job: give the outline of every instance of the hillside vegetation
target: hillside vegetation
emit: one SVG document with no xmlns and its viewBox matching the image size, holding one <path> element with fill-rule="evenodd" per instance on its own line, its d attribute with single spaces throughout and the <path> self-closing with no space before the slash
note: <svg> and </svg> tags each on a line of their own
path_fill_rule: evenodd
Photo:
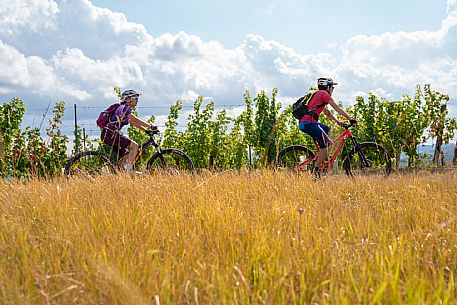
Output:
<svg viewBox="0 0 457 305">
<path fill-rule="evenodd" d="M 217 108 L 214 101 L 204 101 L 202 96 L 197 98 L 190 112 L 183 110 L 183 101 L 178 101 L 170 107 L 170 111 L 164 126 L 160 126 L 163 136 L 161 143 L 164 147 L 176 148 L 185 152 L 191 158 L 196 169 L 225 170 L 240 170 L 248 168 L 263 169 L 271 167 L 282 149 L 293 144 L 305 145 L 311 148 L 315 147 L 312 138 L 299 130 L 297 121 L 291 114 L 291 105 L 281 104 L 278 98 L 278 89 L 273 89 L 270 97 L 262 89 L 252 99 L 248 89 L 244 95 L 244 105 L 238 109 L 243 111 L 235 116 L 229 115 L 229 109 Z M 427 84 L 422 87 L 418 85 L 414 97 L 405 95 L 399 100 L 390 101 L 372 94 L 365 98 L 359 95 L 347 110 L 349 114 L 358 120 L 358 125 L 350 129 L 360 142 L 375 142 L 384 147 L 392 158 L 393 169 L 400 168 L 400 157 L 405 155 L 407 168 L 422 168 L 431 165 L 428 156 L 418 155 L 418 146 L 423 143 L 433 141 L 435 147 L 431 152 L 434 159 L 434 165 L 438 165 L 442 145 L 450 142 L 454 137 L 457 126 L 457 119 L 448 115 L 447 104 L 450 96 L 434 90 Z M 63 101 L 56 103 L 44 137 L 42 128 L 21 128 L 26 110 L 24 102 L 18 98 L 13 98 L 10 102 L 0 105 L 0 177 L 59 177 L 67 161 L 78 151 L 98 149 L 109 154 L 113 150 L 105 145 L 99 146 L 100 142 L 98 130 L 90 137 L 79 127 L 70 133 L 77 136 L 74 142 L 61 130 L 65 126 L 62 121 L 66 107 Z M 127 132 L 130 138 L 139 143 L 145 143 L 149 138 L 145 133 L 135 128 L 129 128 Z M 323 115 L 319 121 L 332 127 L 332 138 L 335 139 L 345 128 L 336 125 Z M 155 151 L 151 149 L 146 149 L 136 164 L 140 168 L 145 165 Z M 340 157 L 342 161 L 352 145 L 350 140 Z M 154 116 L 150 116 L 147 123 L 156 124 Z M 453 151 L 444 153 L 446 157 L 455 155 Z M 90 109 L 95 116 L 101 110 Z M 113 163 L 117 163 L 117 156 L 112 154 Z M 77 108 L 75 104 L 74 117 L 77 118 Z M 116 91 L 120 97 L 121 91 L 117 86 Z M 95 117 L 89 125 L 95 126 Z M 151 115 L 150 111 L 141 115 Z"/>
<path fill-rule="evenodd" d="M 0 304 L 456 304 L 457 240 L 457 172 L 349 180 L 344 176 L 329 176 L 317 184 L 308 177 L 267 171 L 234 173 L 228 171 L 217 174 L 170 176 L 163 175 L 138 177 L 119 176 L 96 179 L 57 179 L 46 181 L 10 182 L 0 179 Z"/>
</svg>

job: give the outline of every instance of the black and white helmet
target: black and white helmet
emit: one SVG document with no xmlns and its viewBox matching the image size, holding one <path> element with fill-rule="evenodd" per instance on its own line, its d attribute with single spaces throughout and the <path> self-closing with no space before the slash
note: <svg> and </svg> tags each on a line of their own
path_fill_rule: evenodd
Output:
<svg viewBox="0 0 457 305">
<path fill-rule="evenodd" d="M 339 83 L 334 82 L 331 78 L 318 78 L 317 85 L 318 83 L 318 87 L 325 87 L 337 85 Z"/>
<path fill-rule="evenodd" d="M 122 94 L 121 99 L 124 100 L 128 97 L 134 96 L 138 96 L 142 94 L 141 93 L 136 91 L 132 89 L 131 89 L 124 91 Z"/>
</svg>

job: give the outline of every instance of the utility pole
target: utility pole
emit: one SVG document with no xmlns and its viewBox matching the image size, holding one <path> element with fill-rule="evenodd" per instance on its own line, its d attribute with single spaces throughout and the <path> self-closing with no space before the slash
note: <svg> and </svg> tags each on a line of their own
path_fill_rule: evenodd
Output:
<svg viewBox="0 0 457 305">
<path fill-rule="evenodd" d="M 452 163 L 455 165 L 457 165 L 457 141 L 455 141 L 454 152 L 454 159 L 452 159 Z"/>
<path fill-rule="evenodd" d="M 85 128 L 83 128 L 83 148 L 85 152 L 86 149 L 86 137 Z"/>
<path fill-rule="evenodd" d="M 75 148 L 75 152 L 78 153 L 79 151 L 79 141 L 78 136 L 77 113 L 77 106 L 78 105 L 74 104 L 74 109 L 75 125 L 75 131 L 74 129 L 75 137 L 75 143 L 76 147 Z"/>
<path fill-rule="evenodd" d="M 3 159 L 4 157 L 4 150 L 5 148 L 3 140 L 2 132 L 0 130 L 0 159 Z"/>
</svg>

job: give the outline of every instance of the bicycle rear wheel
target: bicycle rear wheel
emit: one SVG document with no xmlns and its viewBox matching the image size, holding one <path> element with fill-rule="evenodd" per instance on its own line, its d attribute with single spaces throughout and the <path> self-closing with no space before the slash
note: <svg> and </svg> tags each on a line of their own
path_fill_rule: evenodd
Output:
<svg viewBox="0 0 457 305">
<path fill-rule="evenodd" d="M 352 148 L 344 162 L 343 166 L 348 176 L 375 175 L 379 175 L 388 176 L 391 171 L 391 161 L 386 150 L 379 144 L 372 142 L 365 142 L 356 147 Z"/>
<path fill-rule="evenodd" d="M 109 159 L 102 153 L 98 151 L 83 151 L 85 152 L 78 153 L 67 162 L 64 173 L 68 176 L 76 175 L 80 175 L 95 176 L 106 174 L 115 174 L 115 168 Z"/>
<path fill-rule="evenodd" d="M 148 162 L 147 167 L 147 171 L 151 173 L 157 172 L 174 174 L 187 173 L 194 173 L 194 166 L 189 156 L 180 150 L 171 148 L 166 148 L 168 149 L 163 149 L 160 153 L 158 152 L 154 154 Z"/>
<path fill-rule="evenodd" d="M 297 165 L 307 160 L 314 158 L 315 154 L 312 151 L 305 147 L 300 145 L 293 145 L 285 148 L 279 152 L 277 157 L 275 166 L 277 170 L 286 171 L 299 172 L 296 168 Z M 310 170 L 314 164 L 314 160 L 304 166 L 301 170 Z"/>
</svg>

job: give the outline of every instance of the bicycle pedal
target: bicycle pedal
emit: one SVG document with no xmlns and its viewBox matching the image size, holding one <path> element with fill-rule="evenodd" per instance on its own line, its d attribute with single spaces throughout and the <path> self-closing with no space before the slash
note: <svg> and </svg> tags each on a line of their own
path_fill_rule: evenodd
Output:
<svg viewBox="0 0 457 305">
<path fill-rule="evenodd" d="M 143 172 L 141 172 L 133 170 L 127 170 L 126 173 L 133 176 L 139 176 L 143 174 Z"/>
<path fill-rule="evenodd" d="M 305 171 L 309 168 L 308 167 L 307 165 L 301 165 L 303 166 L 297 165 L 295 165 L 294 168 L 294 170 L 299 171 Z"/>
</svg>

